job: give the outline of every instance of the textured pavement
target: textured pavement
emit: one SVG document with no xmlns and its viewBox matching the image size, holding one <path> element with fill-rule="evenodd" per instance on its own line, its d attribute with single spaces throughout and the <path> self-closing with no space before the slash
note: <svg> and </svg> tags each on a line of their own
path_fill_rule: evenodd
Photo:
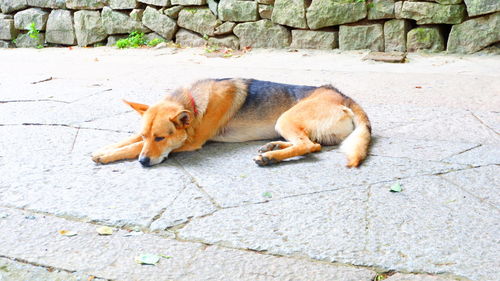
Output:
<svg viewBox="0 0 500 281">
<path fill-rule="evenodd" d="M 343 53 L 316 51 L 253 51 L 240 57 L 227 58 L 206 58 L 202 49 L 117 50 L 105 47 L 92 49 L 17 49 L 0 51 L 0 280 L 316 280 L 389 281 L 500 280 L 500 135 L 500 56 L 478 56 L 410 55 L 407 64 L 387 64 L 361 60 L 364 52 Z M 199 151 L 176 154 L 159 166 L 144 170 L 135 160 L 106 165 L 95 165 L 89 155 L 102 146 L 118 141 L 138 129 L 140 118 L 119 99 L 151 103 L 177 87 L 207 77 L 246 77 L 298 84 L 319 85 L 332 83 L 363 106 L 372 120 L 374 139 L 369 157 L 359 169 L 345 169 L 345 157 L 334 147 L 324 147 L 322 152 L 261 169 L 251 159 L 264 141 L 241 143 L 210 143 Z M 166 255 L 155 265 L 139 265 L 133 258 L 146 253 Z M 114 233 L 108 236 L 97 235 L 96 228 L 103 225 L 113 227 Z M 397 182 L 403 187 L 402 192 L 395 193 L 388 191 Z M 58 230 L 75 231 L 76 236 L 62 236 Z"/>
</svg>

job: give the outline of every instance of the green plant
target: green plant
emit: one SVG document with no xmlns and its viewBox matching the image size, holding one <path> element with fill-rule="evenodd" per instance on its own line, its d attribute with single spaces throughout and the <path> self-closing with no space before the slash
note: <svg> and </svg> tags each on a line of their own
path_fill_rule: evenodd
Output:
<svg viewBox="0 0 500 281">
<path fill-rule="evenodd" d="M 36 27 L 36 24 L 33 22 L 32 21 L 29 27 L 28 34 L 31 38 L 36 39 L 40 38 L 39 37 L 39 31 Z"/>
<path fill-rule="evenodd" d="M 165 42 L 165 40 L 160 38 L 155 38 L 146 43 L 150 47 L 154 47 L 159 44 Z"/>
<path fill-rule="evenodd" d="M 139 33 L 141 32 L 133 31 L 127 38 L 121 39 L 116 42 L 116 46 L 119 48 L 135 48 L 146 45 L 147 41 L 144 37 L 144 33 Z"/>
</svg>

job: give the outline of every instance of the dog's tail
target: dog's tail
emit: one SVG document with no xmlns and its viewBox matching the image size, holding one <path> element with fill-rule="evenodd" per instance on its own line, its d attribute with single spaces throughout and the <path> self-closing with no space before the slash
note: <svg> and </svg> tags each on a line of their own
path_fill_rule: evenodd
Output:
<svg viewBox="0 0 500 281">
<path fill-rule="evenodd" d="M 344 105 L 352 110 L 354 115 L 353 120 L 355 128 L 347 138 L 341 143 L 340 150 L 345 153 L 348 159 L 347 168 L 355 167 L 359 166 L 362 161 L 366 158 L 368 152 L 368 148 L 371 140 L 371 125 L 367 115 L 363 109 L 354 101 L 350 98 L 344 95 Z"/>
</svg>

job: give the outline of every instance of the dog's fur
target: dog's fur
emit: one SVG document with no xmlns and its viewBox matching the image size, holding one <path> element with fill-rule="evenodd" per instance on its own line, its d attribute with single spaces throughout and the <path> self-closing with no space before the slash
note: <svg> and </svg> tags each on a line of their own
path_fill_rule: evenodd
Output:
<svg viewBox="0 0 500 281">
<path fill-rule="evenodd" d="M 371 127 L 367 115 L 359 105 L 332 86 L 323 86 L 319 87 L 291 85 L 248 79 L 210 79 L 197 82 L 188 87 L 179 89 L 154 105 L 150 106 L 124 101 L 142 116 L 143 123 L 141 132 L 119 143 L 103 148 L 91 156 L 95 162 L 104 164 L 125 159 L 133 159 L 138 157 L 143 166 L 151 166 L 162 162 L 172 152 L 190 151 L 200 149 L 208 140 L 226 142 L 241 142 L 253 140 L 272 139 L 282 137 L 287 141 L 273 141 L 260 148 L 259 153 L 253 160 L 259 165 L 266 165 L 276 163 L 285 159 L 321 150 L 321 145 L 332 145 L 341 143 L 341 150 L 347 155 L 347 167 L 356 167 L 365 159 L 371 138 Z"/>
</svg>

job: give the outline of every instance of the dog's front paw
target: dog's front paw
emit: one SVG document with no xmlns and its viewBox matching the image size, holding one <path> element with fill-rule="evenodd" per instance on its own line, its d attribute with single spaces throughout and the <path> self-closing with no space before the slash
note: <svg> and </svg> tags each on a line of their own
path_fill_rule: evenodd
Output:
<svg viewBox="0 0 500 281">
<path fill-rule="evenodd" d="M 102 164 L 106 164 L 107 162 L 105 160 L 106 156 L 105 158 L 106 152 L 104 151 L 100 150 L 93 153 L 92 152 L 91 158 L 95 163 Z"/>
<path fill-rule="evenodd" d="M 254 157 L 254 159 L 253 159 L 256 164 L 260 166 L 266 166 L 272 164 L 274 164 L 280 162 L 275 159 L 269 158 L 262 155 L 257 155 L 259 156 Z"/>
</svg>

